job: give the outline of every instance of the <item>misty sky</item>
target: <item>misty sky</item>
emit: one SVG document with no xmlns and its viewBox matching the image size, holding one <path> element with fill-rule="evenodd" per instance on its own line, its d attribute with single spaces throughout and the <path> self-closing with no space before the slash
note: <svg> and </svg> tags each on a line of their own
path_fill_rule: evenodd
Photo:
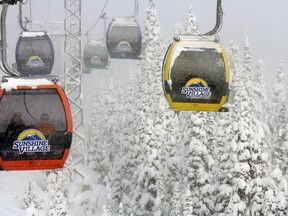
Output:
<svg viewBox="0 0 288 216">
<path fill-rule="evenodd" d="M 286 23 L 288 19 L 288 0 L 222 0 L 224 15 L 224 20 L 223 27 L 219 34 L 224 45 L 228 48 L 232 40 L 241 46 L 247 37 L 249 38 L 252 50 L 252 56 L 255 61 L 261 58 L 264 62 L 265 77 L 268 82 L 274 81 L 275 73 L 280 60 L 284 60 L 285 71 L 288 71 L 288 27 Z M 216 0 L 156 0 L 157 11 L 163 36 L 165 42 L 169 41 L 172 37 L 173 27 L 175 23 L 183 23 L 191 2 L 196 17 L 200 27 L 200 31 L 205 33 L 213 28 L 215 23 Z M 64 0 L 32 0 L 32 19 L 35 21 L 62 21 L 64 18 Z M 98 18 L 106 0 L 82 0 L 82 34 L 88 31 Z M 109 0 L 105 11 L 109 18 L 116 17 L 127 16 L 133 13 L 134 7 L 134 0 Z M 7 19 L 8 29 L 9 55 L 14 57 L 14 45 L 18 37 L 20 30 L 16 21 L 18 14 L 18 6 L 10 6 Z M 137 18 L 142 28 L 146 15 L 145 10 L 148 6 L 148 0 L 139 0 L 140 7 Z M 90 38 L 95 39 L 101 38 L 103 34 L 103 27 L 100 21 L 90 32 Z M 24 7 L 24 16 L 30 17 L 29 2 Z M 87 39 L 84 35 L 83 42 Z M 271 84 L 266 85 L 271 86 Z"/>
</svg>

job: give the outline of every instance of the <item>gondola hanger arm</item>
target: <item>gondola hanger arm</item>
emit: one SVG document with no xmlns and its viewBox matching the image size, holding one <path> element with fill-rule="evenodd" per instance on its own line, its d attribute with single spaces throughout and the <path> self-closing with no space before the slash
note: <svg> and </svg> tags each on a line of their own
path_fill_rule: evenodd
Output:
<svg viewBox="0 0 288 216">
<path fill-rule="evenodd" d="M 20 28 L 24 31 L 29 31 L 23 24 L 23 15 L 22 10 L 23 12 L 22 8 L 22 4 L 24 3 L 20 2 L 19 5 L 19 11 L 18 20 Z M 28 20 L 27 17 L 26 19 Z"/>
<path fill-rule="evenodd" d="M 0 24 L 1 22 L 1 59 L 4 70 L 4 73 L 14 76 L 20 76 L 20 74 L 18 71 L 14 70 L 10 67 L 9 67 L 7 59 L 7 45 L 6 26 L 6 20 L 9 3 L 8 1 L 2 1 L 1 4 L 2 4 L 1 19 Z M 11 0 L 10 2 L 12 2 Z M 14 0 L 13 2 L 15 2 Z"/>
<path fill-rule="evenodd" d="M 134 9 L 134 11 L 132 15 L 130 16 L 127 17 L 129 18 L 135 18 L 137 16 L 139 9 L 139 5 L 138 0 L 135 0 Z"/>
<path fill-rule="evenodd" d="M 222 0 L 217 0 L 217 6 L 216 19 L 216 23 L 213 29 L 210 31 L 204 34 L 205 35 L 213 35 L 219 32 L 222 26 L 223 20 L 223 15 L 222 4 Z"/>
<path fill-rule="evenodd" d="M 21 2 L 24 0 L 2 0 L 1 2 L 0 0 L 0 4 L 5 4 L 14 5 L 18 3 L 16 2 Z"/>
</svg>

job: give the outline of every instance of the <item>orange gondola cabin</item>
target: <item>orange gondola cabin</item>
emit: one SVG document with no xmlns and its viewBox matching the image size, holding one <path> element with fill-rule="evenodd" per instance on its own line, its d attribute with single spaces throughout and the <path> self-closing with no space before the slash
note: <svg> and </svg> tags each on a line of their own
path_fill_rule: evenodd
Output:
<svg viewBox="0 0 288 216">
<path fill-rule="evenodd" d="M 68 101 L 64 91 L 57 82 L 59 78 L 51 77 L 34 78 L 28 77 L 3 77 L 0 92 L 0 170 L 33 170 L 56 169 L 62 168 L 68 156 L 72 140 L 72 117 Z"/>
</svg>

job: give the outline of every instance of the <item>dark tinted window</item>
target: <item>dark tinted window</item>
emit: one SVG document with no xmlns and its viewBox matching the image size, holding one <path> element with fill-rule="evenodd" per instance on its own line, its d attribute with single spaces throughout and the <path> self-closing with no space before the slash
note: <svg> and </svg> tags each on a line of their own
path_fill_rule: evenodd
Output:
<svg viewBox="0 0 288 216">
<path fill-rule="evenodd" d="M 39 56 L 42 58 L 52 58 L 53 54 L 53 49 L 51 46 L 51 42 L 49 38 L 47 37 L 37 37 L 33 38 L 27 37 L 28 38 L 23 37 L 19 39 L 19 47 L 18 49 L 17 58 L 22 59 L 28 59 L 32 56 Z"/>
<path fill-rule="evenodd" d="M 14 113 L 20 113 L 24 123 L 27 127 L 31 126 L 31 128 L 39 122 L 41 114 L 45 113 L 49 115 L 49 120 L 55 127 L 56 131 L 65 131 L 67 127 L 66 122 L 66 117 L 63 105 L 60 97 L 56 89 L 44 89 L 42 90 L 38 89 L 36 90 L 30 89 L 28 90 L 13 90 L 5 92 L 0 101 L 0 132 L 4 132 L 8 126 L 11 120 Z"/>
<path fill-rule="evenodd" d="M 109 38 L 109 42 L 116 43 L 117 43 L 120 41 L 125 40 L 130 43 L 138 43 L 140 40 L 141 34 L 140 36 L 139 28 L 136 26 L 112 26 L 110 31 Z"/>
<path fill-rule="evenodd" d="M 179 47 L 175 49 L 174 57 L 171 63 L 171 71 L 170 75 L 172 82 L 172 90 L 171 94 L 173 102 L 185 102 L 212 103 L 219 103 L 225 89 L 226 70 L 221 50 L 214 48 L 200 47 L 202 48 L 194 47 Z M 195 99 L 187 98 L 185 94 L 181 94 L 182 89 L 191 78 L 199 78 L 205 81 L 210 89 L 211 93 L 210 99 Z"/>
<path fill-rule="evenodd" d="M 88 58 L 90 58 L 94 56 L 96 56 L 104 58 L 108 57 L 108 54 L 107 50 L 105 46 L 95 45 L 88 45 L 86 48 L 85 52 L 85 56 L 83 57 Z"/>
</svg>

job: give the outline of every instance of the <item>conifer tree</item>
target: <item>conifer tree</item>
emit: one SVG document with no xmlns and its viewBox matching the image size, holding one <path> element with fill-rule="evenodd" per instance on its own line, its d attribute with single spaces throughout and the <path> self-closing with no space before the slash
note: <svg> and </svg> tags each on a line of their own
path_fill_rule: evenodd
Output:
<svg viewBox="0 0 288 216">
<path fill-rule="evenodd" d="M 28 208 L 29 207 L 31 203 L 33 203 L 33 207 L 37 209 L 41 208 L 40 207 L 39 199 L 36 194 L 36 183 L 33 181 L 29 181 L 28 186 L 25 191 L 24 200 L 24 208 Z"/>
<path fill-rule="evenodd" d="M 160 215 L 163 210 L 163 202 L 165 201 L 163 183 L 163 166 L 161 162 L 161 148 L 163 140 L 162 132 L 163 128 L 161 126 L 163 122 L 161 114 L 165 109 L 163 93 L 162 92 L 161 73 L 163 56 L 162 39 L 158 20 L 154 0 L 150 0 L 147 12 L 147 20 L 145 24 L 145 29 L 144 33 L 146 42 L 146 46 L 140 66 L 141 71 L 143 75 L 144 81 L 140 90 L 142 93 L 142 100 L 138 107 L 138 125 L 136 131 L 136 143 L 143 148 L 142 155 L 144 156 L 143 160 L 138 166 L 134 172 L 134 180 L 133 185 L 136 186 L 135 190 L 131 190 L 132 194 L 129 197 L 133 197 L 132 208 L 137 215 L 145 215 L 153 213 L 155 215 Z"/>
<path fill-rule="evenodd" d="M 180 186 L 178 181 L 176 184 L 175 182 L 173 189 L 174 187 L 173 194 L 171 202 L 172 203 L 171 208 L 171 213 L 168 215 L 175 216 L 181 216 L 182 214 L 181 208 L 182 210 L 180 195 Z"/>
<path fill-rule="evenodd" d="M 25 215 L 28 216 L 43 216 L 45 215 L 45 211 L 43 209 L 43 205 L 40 203 L 43 203 L 43 201 L 39 196 L 37 193 L 37 186 L 35 182 L 33 181 L 29 181 L 28 186 L 25 191 L 24 200 Z"/>
<path fill-rule="evenodd" d="M 188 13 L 186 17 L 183 25 L 180 23 L 176 23 L 174 26 L 174 33 L 175 37 L 177 35 L 186 34 L 191 35 L 195 35 L 199 34 L 199 28 L 194 12 L 192 8 L 192 4 L 190 4 L 189 7 Z"/>
<path fill-rule="evenodd" d="M 223 191 L 217 199 L 216 210 L 223 215 L 259 215 L 263 214 L 263 208 L 265 200 L 263 179 L 266 179 L 268 168 L 266 163 L 267 155 L 265 152 L 265 144 L 263 144 L 263 131 L 257 119 L 253 108 L 256 102 L 255 95 L 251 89 L 252 74 L 251 59 L 251 52 L 248 39 L 246 40 L 242 67 L 238 57 L 234 56 L 235 60 L 232 64 L 237 76 L 235 80 L 237 81 L 236 90 L 235 104 L 233 109 L 234 113 L 229 117 L 235 121 L 231 126 L 227 126 L 225 130 L 229 130 L 225 136 L 227 140 L 223 142 L 230 144 L 227 149 L 230 153 L 224 157 L 221 155 L 218 167 L 224 175 L 218 175 L 222 183 L 219 186 L 219 191 Z"/>
<path fill-rule="evenodd" d="M 111 177 L 113 188 L 112 187 L 113 192 L 112 194 L 115 201 L 119 204 L 124 201 L 122 199 L 124 195 L 129 195 L 130 191 L 131 182 L 134 170 L 138 166 L 140 162 L 137 157 L 139 156 L 139 150 L 140 150 L 137 146 L 135 141 L 138 118 L 137 112 L 138 100 L 140 100 L 141 96 L 137 89 L 140 84 L 140 78 L 139 71 L 130 69 L 129 84 L 127 91 L 124 110 L 125 110 L 123 117 L 122 128 L 123 128 L 122 132 L 119 136 L 119 144 L 121 149 L 118 155 L 115 159 L 118 162 L 113 166 L 113 170 L 111 172 Z M 128 203 L 124 203 L 125 206 Z"/>
<path fill-rule="evenodd" d="M 183 209 L 183 216 L 193 216 L 193 200 L 192 195 L 190 189 L 190 184 L 189 186 L 188 184 L 187 189 L 185 193 L 185 201 Z"/>
<path fill-rule="evenodd" d="M 62 179 L 62 175 L 60 171 L 57 171 L 55 172 L 56 176 L 56 184 L 53 190 L 53 193 L 50 192 L 50 216 L 66 216 L 70 215 L 68 213 L 67 198 L 64 193 L 63 188 Z"/>
<path fill-rule="evenodd" d="M 187 16 L 185 20 L 184 26 L 184 30 L 186 34 L 190 34 L 195 35 L 199 34 L 199 29 L 198 25 L 194 12 L 192 8 L 192 4 L 189 5 L 189 10 Z"/>
<path fill-rule="evenodd" d="M 91 168 L 92 166 L 99 174 L 99 182 L 106 184 L 110 182 L 109 175 L 114 158 L 120 150 L 119 142 L 117 134 L 119 134 L 122 129 L 123 103 L 123 92 L 120 86 L 115 77 L 111 77 L 107 83 L 103 86 L 100 92 L 96 95 L 93 106 L 94 110 L 92 119 L 94 120 L 90 141 L 91 146 L 89 151 L 91 155 L 89 159 Z M 113 133 L 116 136 L 112 136 Z"/>
<path fill-rule="evenodd" d="M 284 83 L 284 66 L 283 61 L 280 61 L 277 72 L 275 82 L 273 87 L 271 108 L 270 113 L 270 117 L 269 126 L 272 134 L 271 135 L 274 139 L 271 140 L 271 145 L 270 145 L 273 149 L 273 154 L 272 161 L 275 166 L 280 164 L 279 168 L 283 171 L 283 175 L 287 175 L 287 157 L 288 153 L 287 136 L 287 125 L 288 121 L 287 108 L 287 102 L 286 91 Z"/>
</svg>

